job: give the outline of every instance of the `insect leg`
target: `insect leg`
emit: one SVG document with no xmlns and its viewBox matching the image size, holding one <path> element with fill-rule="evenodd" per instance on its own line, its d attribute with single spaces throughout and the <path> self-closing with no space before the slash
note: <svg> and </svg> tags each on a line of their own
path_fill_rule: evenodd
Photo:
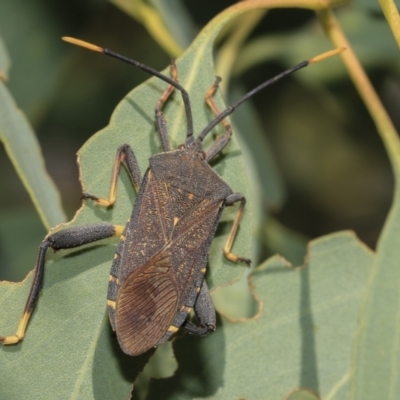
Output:
<svg viewBox="0 0 400 400">
<path fill-rule="evenodd" d="M 191 322 L 187 321 L 183 324 L 182 328 L 190 333 L 195 335 L 204 336 L 210 333 L 215 330 L 216 326 L 216 316 L 214 306 L 213 306 L 208 287 L 206 281 L 204 280 L 200 291 L 196 301 L 194 305 L 194 309 L 196 316 L 200 323 L 200 327 Z"/>
<path fill-rule="evenodd" d="M 230 140 L 232 135 L 232 127 L 226 119 L 222 119 L 222 123 L 226 130 L 225 134 L 217 138 L 211 147 L 206 153 L 206 161 L 209 161 L 218 153 L 225 147 Z M 205 96 L 205 100 L 207 104 L 216 116 L 220 115 L 220 110 L 216 104 L 213 97 L 218 88 L 221 78 L 217 77 L 214 83 L 207 92 Z"/>
<path fill-rule="evenodd" d="M 234 262 L 241 262 L 239 261 L 245 262 L 248 266 L 252 262 L 249 259 L 237 256 L 237 255 L 231 252 L 232 247 L 240 222 L 244 209 L 246 202 L 245 197 L 240 193 L 234 193 L 226 198 L 225 206 L 230 206 L 239 201 L 241 202 L 240 206 L 238 210 L 232 227 L 224 247 L 223 251 L 226 258 Z"/>
<path fill-rule="evenodd" d="M 171 150 L 166 123 L 162 110 L 163 106 L 175 89 L 175 86 L 169 85 L 160 98 L 156 105 L 155 109 L 155 113 L 157 130 L 160 136 L 161 140 L 162 147 L 164 152 Z M 178 74 L 176 65 L 175 60 L 171 60 L 170 68 L 171 72 L 171 78 L 176 82 L 178 82 Z"/>
<path fill-rule="evenodd" d="M 38 297 L 43 285 L 45 258 L 46 253 L 49 247 L 56 250 L 72 248 L 114 236 L 117 237 L 121 236 L 124 226 L 108 224 L 97 224 L 95 225 L 67 228 L 46 237 L 40 246 L 32 283 L 22 316 L 15 335 L 0 337 L 0 343 L 5 345 L 17 343 L 23 339 L 29 319 L 34 309 Z"/>
<path fill-rule="evenodd" d="M 124 144 L 117 149 L 113 170 L 113 173 L 111 181 L 110 191 L 108 199 L 98 197 L 87 193 L 83 193 L 82 196 L 83 199 L 89 199 L 93 200 L 98 204 L 102 206 L 108 207 L 114 204 L 116 200 L 117 194 L 117 183 L 121 162 L 124 162 L 127 168 L 129 174 L 133 182 L 136 191 L 137 193 L 139 189 L 141 184 L 142 179 L 139 166 L 135 155 L 132 149 L 128 144 Z"/>
</svg>

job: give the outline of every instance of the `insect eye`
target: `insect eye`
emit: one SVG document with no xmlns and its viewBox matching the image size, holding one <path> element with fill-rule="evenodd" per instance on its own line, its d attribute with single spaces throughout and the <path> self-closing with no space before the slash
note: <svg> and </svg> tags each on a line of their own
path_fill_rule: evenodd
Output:
<svg viewBox="0 0 400 400">
<path fill-rule="evenodd" d="M 206 158 L 206 153 L 203 151 L 201 151 L 200 155 L 201 155 L 200 159 L 203 160 L 207 159 Z"/>
</svg>

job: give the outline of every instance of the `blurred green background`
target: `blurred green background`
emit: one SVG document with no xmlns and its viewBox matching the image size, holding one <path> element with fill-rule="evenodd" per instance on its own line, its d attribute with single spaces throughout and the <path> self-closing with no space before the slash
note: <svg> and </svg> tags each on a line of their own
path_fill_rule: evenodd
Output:
<svg viewBox="0 0 400 400">
<path fill-rule="evenodd" d="M 263 217 L 257 239 L 259 261 L 277 252 L 287 257 L 294 263 L 301 263 L 307 241 L 312 238 L 343 229 L 353 229 L 368 246 L 374 247 L 390 205 L 393 188 L 393 178 L 385 151 L 371 119 L 340 62 L 340 60 L 325 62 L 294 75 L 256 96 L 250 101 L 256 112 L 254 121 L 261 124 L 266 149 L 272 151 L 279 177 L 278 194 L 269 197 L 260 189 L 260 211 Z M 81 204 L 76 152 L 91 135 L 106 125 L 115 106 L 133 88 L 148 78 L 144 72 L 62 42 L 60 38 L 65 35 L 77 37 L 95 43 L 136 59 L 160 71 L 167 66 L 171 57 L 148 32 L 140 21 L 133 19 L 113 4 L 104 0 L 90 0 L 54 2 L 47 0 L 1 0 L 0 5 L 0 34 L 12 62 L 8 86 L 18 105 L 28 117 L 41 145 L 47 169 L 60 191 L 64 208 L 69 220 Z M 237 56 L 231 76 L 232 87 L 250 89 L 286 68 L 332 47 L 320 30 L 313 12 L 296 9 L 271 11 L 262 18 Z M 400 88 L 398 50 L 381 11 L 373 1 L 359 1 L 337 9 L 336 13 L 347 35 L 395 124 L 399 125 Z M 15 172 L 2 146 L 0 156 L 0 280 L 21 280 L 34 266 L 38 245 L 46 233 L 27 193 Z M 149 1 L 170 26 L 182 28 L 172 34 L 183 49 L 187 47 L 204 25 L 234 1 L 207 2 Z M 262 174 L 263 154 L 255 155 L 255 162 Z M 225 94 L 229 101 L 237 95 Z"/>
</svg>

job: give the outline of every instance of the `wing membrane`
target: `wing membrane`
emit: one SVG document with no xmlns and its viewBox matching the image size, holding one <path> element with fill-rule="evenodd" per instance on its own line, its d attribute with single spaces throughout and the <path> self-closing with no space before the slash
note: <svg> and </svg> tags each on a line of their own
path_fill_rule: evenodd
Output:
<svg viewBox="0 0 400 400">
<path fill-rule="evenodd" d="M 130 274 L 121 288 L 119 294 L 116 309 L 116 323 L 119 343 L 125 352 L 132 355 L 140 354 L 155 346 L 166 332 L 177 312 L 179 295 L 172 269 L 170 254 L 165 250 L 154 257 L 145 265 Z"/>
</svg>

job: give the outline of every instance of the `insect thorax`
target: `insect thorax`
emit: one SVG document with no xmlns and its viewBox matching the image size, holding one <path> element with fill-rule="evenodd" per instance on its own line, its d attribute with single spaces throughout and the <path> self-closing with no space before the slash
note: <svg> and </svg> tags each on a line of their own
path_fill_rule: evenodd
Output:
<svg viewBox="0 0 400 400">
<path fill-rule="evenodd" d="M 202 157 L 196 156 L 197 153 L 183 148 L 183 149 L 162 153 L 155 155 L 150 158 L 150 169 L 156 178 L 162 180 L 172 187 L 181 189 L 187 192 L 191 193 L 195 196 L 210 200 L 223 200 L 233 193 L 231 189 L 213 169 L 209 165 Z"/>
</svg>

